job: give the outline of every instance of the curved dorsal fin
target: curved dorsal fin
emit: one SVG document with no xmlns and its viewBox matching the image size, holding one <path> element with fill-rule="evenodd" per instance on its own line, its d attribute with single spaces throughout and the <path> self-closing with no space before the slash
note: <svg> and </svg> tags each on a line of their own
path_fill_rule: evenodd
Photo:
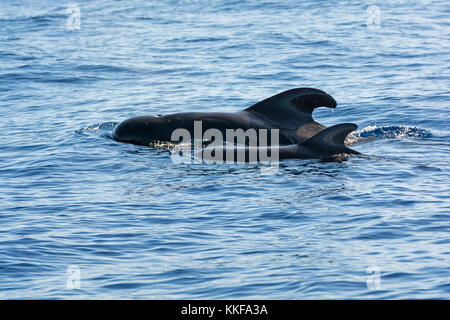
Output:
<svg viewBox="0 0 450 320">
<path fill-rule="evenodd" d="M 359 152 L 353 150 L 345 146 L 344 141 L 348 134 L 356 130 L 357 126 L 356 124 L 349 123 L 341 124 L 329 127 L 323 130 L 309 139 L 300 144 L 301 146 L 310 148 L 315 150 L 325 155 L 329 155 L 345 153 L 350 154 L 359 154 Z"/>
<path fill-rule="evenodd" d="M 311 115 L 314 109 L 318 107 L 323 107 L 336 108 L 336 100 L 324 91 L 312 88 L 297 88 L 295 89 L 288 90 L 261 101 L 246 109 L 244 111 L 255 113 L 268 119 L 275 123 L 281 127 L 296 130 L 305 124 L 310 123 L 315 123 Z"/>
</svg>

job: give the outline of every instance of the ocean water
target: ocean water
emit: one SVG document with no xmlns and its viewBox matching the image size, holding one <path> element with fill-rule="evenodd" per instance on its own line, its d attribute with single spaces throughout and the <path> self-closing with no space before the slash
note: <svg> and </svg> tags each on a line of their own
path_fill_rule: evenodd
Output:
<svg viewBox="0 0 450 320">
<path fill-rule="evenodd" d="M 0 5 L 0 164 L 0 299 L 450 299 L 450 126 L 450 7 L 448 1 L 293 1 L 219 0 L 106 1 L 98 2 L 77 0 L 71 4 L 57 1 L 3 1 Z M 238 111 L 272 95 L 291 88 L 307 86 L 325 90 L 339 102 L 336 110 L 316 109 L 314 118 L 327 126 L 350 121 L 360 127 L 351 137 L 368 139 L 351 147 L 363 154 L 344 161 L 296 160 L 282 161 L 276 173 L 264 175 L 260 164 L 174 164 L 168 151 L 120 143 L 110 139 L 112 130 L 121 121 L 132 116 L 191 111 Z"/>
</svg>

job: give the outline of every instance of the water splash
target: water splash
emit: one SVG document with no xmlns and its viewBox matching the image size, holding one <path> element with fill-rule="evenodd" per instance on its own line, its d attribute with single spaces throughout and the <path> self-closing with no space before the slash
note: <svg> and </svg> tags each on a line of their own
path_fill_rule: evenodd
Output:
<svg viewBox="0 0 450 320">
<path fill-rule="evenodd" d="M 118 122 L 104 122 L 106 123 L 101 123 L 95 124 L 85 127 L 75 130 L 75 133 L 80 134 L 88 135 L 91 133 L 96 131 L 105 132 L 112 131 L 117 126 Z"/>
<path fill-rule="evenodd" d="M 361 130 L 356 131 L 352 133 L 347 137 L 345 141 L 346 145 L 351 145 L 362 142 L 367 141 L 378 139 L 391 139 L 420 138 L 428 138 L 432 136 L 430 131 L 411 126 L 386 126 L 378 127 L 376 125 L 372 126 L 369 126 Z"/>
<path fill-rule="evenodd" d="M 118 125 L 118 122 L 107 122 L 103 123 L 100 123 L 91 125 L 75 130 L 75 134 L 79 135 L 88 136 L 92 138 L 102 138 L 113 139 L 112 134 L 113 129 Z"/>
</svg>

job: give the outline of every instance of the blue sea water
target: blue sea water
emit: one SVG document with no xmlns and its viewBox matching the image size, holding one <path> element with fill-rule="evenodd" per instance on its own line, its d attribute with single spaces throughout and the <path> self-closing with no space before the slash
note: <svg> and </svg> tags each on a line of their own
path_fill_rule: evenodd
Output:
<svg viewBox="0 0 450 320">
<path fill-rule="evenodd" d="M 450 7 L 448 1 L 334 1 L 292 0 L 272 1 L 240 0 L 78 1 L 71 3 L 56 1 L 2 1 L 0 5 L 0 153 L 0 299 L 13 299 L 443 299 L 450 299 L 450 128 Z M 190 111 L 238 111 L 272 95 L 291 88 L 308 86 L 325 90 L 338 100 L 337 110 L 317 109 L 313 117 L 327 126 L 345 122 L 358 123 L 359 129 L 352 137 L 371 138 L 351 147 L 364 154 L 341 162 L 325 162 L 317 160 L 283 160 L 276 174 L 263 174 L 259 164 L 175 164 L 167 151 L 115 142 L 109 136 L 117 123 L 132 116 Z"/>
</svg>

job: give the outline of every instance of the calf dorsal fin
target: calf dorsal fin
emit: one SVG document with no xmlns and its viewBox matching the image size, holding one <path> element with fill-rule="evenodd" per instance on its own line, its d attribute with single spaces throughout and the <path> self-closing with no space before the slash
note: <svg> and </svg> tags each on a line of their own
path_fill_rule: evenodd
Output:
<svg viewBox="0 0 450 320">
<path fill-rule="evenodd" d="M 302 147 L 306 147 L 319 153 L 323 155 L 346 154 L 359 154 L 359 152 L 353 150 L 345 146 L 344 141 L 348 134 L 356 130 L 357 126 L 356 124 L 349 123 L 345 123 L 329 127 L 325 129 L 309 139 L 300 144 Z"/>
</svg>

